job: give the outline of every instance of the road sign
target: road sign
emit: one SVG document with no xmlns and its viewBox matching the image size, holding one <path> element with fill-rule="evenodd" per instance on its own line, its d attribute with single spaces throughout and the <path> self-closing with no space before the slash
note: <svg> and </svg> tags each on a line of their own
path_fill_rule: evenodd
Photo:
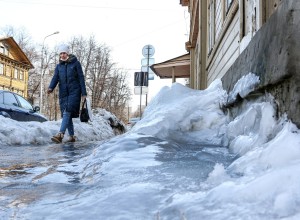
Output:
<svg viewBox="0 0 300 220">
<path fill-rule="evenodd" d="M 143 95 L 148 94 L 148 87 L 142 86 L 143 87 L 137 86 L 139 87 L 134 87 L 134 94 L 137 95 Z"/>
<path fill-rule="evenodd" d="M 142 53 L 144 57 L 149 58 L 147 57 L 152 57 L 154 55 L 155 51 L 154 47 L 153 46 L 149 44 L 150 45 L 145 45 L 142 50 Z"/>
<path fill-rule="evenodd" d="M 141 65 L 144 66 L 149 66 L 153 65 L 155 61 L 154 62 L 154 58 L 144 58 L 142 59 L 141 60 Z"/>
<path fill-rule="evenodd" d="M 146 66 L 142 66 L 141 69 L 142 72 L 148 72 L 150 74 L 154 74 L 154 73 L 151 68 Z"/>
<path fill-rule="evenodd" d="M 134 75 L 134 86 L 148 86 L 148 72 L 135 72 Z"/>
<path fill-rule="evenodd" d="M 142 66 L 141 69 L 142 72 L 148 72 L 148 80 L 154 80 L 154 76 L 155 74 L 150 67 L 146 66 Z"/>
</svg>

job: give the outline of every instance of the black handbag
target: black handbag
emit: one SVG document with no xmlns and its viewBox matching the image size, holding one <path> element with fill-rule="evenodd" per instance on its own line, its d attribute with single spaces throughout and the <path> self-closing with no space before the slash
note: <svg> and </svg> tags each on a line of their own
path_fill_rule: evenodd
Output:
<svg viewBox="0 0 300 220">
<path fill-rule="evenodd" d="M 83 122 L 88 122 L 90 118 L 89 117 L 87 106 L 86 99 L 83 100 L 85 101 L 83 101 L 81 110 L 80 115 L 80 121 Z"/>
</svg>

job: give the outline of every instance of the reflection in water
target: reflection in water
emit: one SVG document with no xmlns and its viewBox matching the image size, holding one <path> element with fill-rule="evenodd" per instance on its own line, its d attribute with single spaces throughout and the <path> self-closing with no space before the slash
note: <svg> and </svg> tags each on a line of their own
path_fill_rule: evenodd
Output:
<svg viewBox="0 0 300 220">
<path fill-rule="evenodd" d="M 48 194 L 53 194 L 53 190 L 65 193 L 69 193 L 77 188 L 76 183 L 80 182 L 79 172 L 74 171 L 70 171 L 64 168 L 67 164 L 74 163 L 86 155 L 89 155 L 97 144 L 95 143 L 88 143 L 84 145 L 71 143 L 70 144 L 39 146 L 20 146 L 0 147 L 0 154 L 3 155 L 0 166 L 0 180 L 1 209 L 5 210 L 14 207 L 24 207 L 33 202 L 41 199 Z M 52 176 L 50 182 L 42 179 Z M 62 180 L 63 184 L 58 184 L 55 182 L 61 182 Z M 65 186 L 66 182 L 70 185 Z"/>
<path fill-rule="evenodd" d="M 23 170 L 26 168 L 30 168 L 35 166 L 32 164 L 15 164 L 9 167 L 6 167 L 0 168 L 0 178 L 3 177 L 8 176 L 23 175 L 27 174 L 27 172 Z"/>
<path fill-rule="evenodd" d="M 212 146 L 186 145 L 158 139 L 150 136 L 136 135 L 123 135 L 106 142 L 55 144 L 43 146 L 0 147 L 1 162 L 0 167 L 0 211 L 6 219 L 41 219 L 65 219 L 156 219 L 160 218 L 160 210 L 171 202 L 174 194 L 192 192 L 203 190 L 202 184 L 217 163 L 223 164 L 225 168 L 234 159 L 225 148 Z M 175 211 L 164 211 L 164 215 L 172 219 Z"/>
</svg>

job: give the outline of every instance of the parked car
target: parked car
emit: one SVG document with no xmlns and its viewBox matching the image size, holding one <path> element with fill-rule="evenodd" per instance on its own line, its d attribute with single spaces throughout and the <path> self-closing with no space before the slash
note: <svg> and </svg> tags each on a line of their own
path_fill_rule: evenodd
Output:
<svg viewBox="0 0 300 220">
<path fill-rule="evenodd" d="M 37 112 L 41 109 L 37 106 L 33 107 L 25 98 L 15 93 L 9 91 L 1 90 L 0 91 L 0 115 L 9 118 L 19 121 L 37 121 L 42 122 L 47 121 L 46 117 Z"/>
</svg>

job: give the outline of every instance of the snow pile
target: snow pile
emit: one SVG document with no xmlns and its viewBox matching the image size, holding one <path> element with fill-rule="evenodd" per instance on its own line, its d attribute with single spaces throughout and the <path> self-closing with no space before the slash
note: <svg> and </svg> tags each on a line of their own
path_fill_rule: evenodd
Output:
<svg viewBox="0 0 300 220">
<path fill-rule="evenodd" d="M 216 80 L 208 89 L 201 91 L 193 90 L 176 83 L 169 87 L 164 87 L 149 104 L 141 120 L 126 134 L 115 138 L 99 146 L 90 157 L 84 159 L 86 169 L 82 174 L 88 177 L 86 182 L 94 180 L 95 172 L 104 172 L 98 176 L 103 181 L 103 176 L 109 175 L 108 182 L 100 182 L 110 186 L 114 180 L 121 185 L 113 185 L 113 190 L 106 191 L 117 192 L 116 197 L 110 198 L 114 205 L 119 198 L 123 198 L 127 213 L 130 217 L 135 212 L 127 207 L 129 201 L 148 201 L 147 206 L 159 204 L 158 213 L 163 217 L 172 215 L 168 219 L 300 219 L 300 130 L 284 116 L 276 118 L 272 101 L 263 100 L 245 105 L 243 110 L 238 117 L 232 119 L 219 108 L 228 97 L 221 84 L 221 80 Z M 159 184 L 149 189 L 149 181 L 153 177 L 145 175 L 147 166 L 154 166 L 155 178 L 159 172 L 158 164 L 165 162 L 156 159 L 164 145 L 163 141 L 154 137 L 179 141 L 201 147 L 201 144 L 214 144 L 227 147 L 236 158 L 229 166 L 215 162 L 214 168 L 207 177 L 205 181 L 199 181 L 196 190 L 184 190 L 177 189 L 171 192 L 171 196 L 167 198 L 154 194 L 167 191 L 171 188 Z M 56 133 L 60 125 L 60 121 L 42 123 L 32 122 L 22 123 L 1 117 L 0 138 L 2 145 L 41 143 L 48 143 L 50 136 Z M 100 111 L 95 114 L 92 123 L 81 123 L 75 120 L 75 129 L 78 134 L 78 138 L 83 141 L 100 140 L 114 136 L 109 118 L 114 118 L 108 113 Z M 235 88 L 239 95 L 249 93 L 258 78 L 253 74 L 249 74 L 241 79 Z M 129 184 L 135 178 L 134 171 L 138 180 L 145 178 L 145 184 Z M 107 202 L 102 195 L 93 201 L 92 208 L 103 199 Z M 154 196 L 160 199 L 150 203 L 150 199 Z M 90 208 L 91 203 L 84 201 L 84 205 Z M 148 213 L 142 217 L 149 217 L 152 213 Z M 153 135 L 154 142 L 149 141 Z M 100 158 L 107 162 L 102 164 Z M 113 207 L 113 211 L 118 210 Z"/>
<path fill-rule="evenodd" d="M 288 217 L 288 219 L 299 219 L 300 215 L 300 183 L 298 175 L 300 171 L 300 139 L 299 130 L 291 122 L 284 122 L 283 127 L 275 137 L 268 142 L 254 145 L 252 149 L 236 160 L 226 169 L 226 172 L 231 175 L 230 179 L 221 172 L 219 178 L 223 178 L 219 185 L 213 188 L 205 195 L 198 196 L 199 202 L 204 204 L 208 208 L 205 204 L 209 203 L 217 205 L 225 209 L 226 207 L 230 210 L 228 216 L 238 213 L 248 213 L 249 216 L 256 216 L 258 215 L 267 216 L 260 219 L 270 219 L 269 215 L 274 219 Z M 245 144 L 247 147 L 249 143 L 248 139 L 244 142 L 241 139 L 239 148 Z M 219 168 L 217 166 L 208 179 L 211 179 L 213 174 L 217 172 Z"/>
<path fill-rule="evenodd" d="M 53 142 L 49 139 L 58 132 L 61 124 L 61 119 L 57 121 L 35 122 L 21 122 L 0 116 L 1 123 L 0 126 L 0 143 L 2 146 L 9 145 L 26 145 L 30 144 L 39 145 L 43 144 L 52 143 Z M 75 134 L 78 140 L 86 142 L 89 141 L 93 141 L 104 140 L 115 136 L 115 132 L 111 125 L 120 123 L 117 117 L 103 109 L 94 110 L 93 121 L 89 121 L 88 123 L 84 123 L 80 122 L 79 118 L 73 119 Z M 67 131 L 65 136 L 68 135 Z"/>
<path fill-rule="evenodd" d="M 245 111 L 232 121 L 228 125 L 226 130 L 229 144 L 229 148 L 235 153 L 241 155 L 247 152 L 251 149 L 262 144 L 267 142 L 272 136 L 277 125 L 277 120 L 275 117 L 275 111 L 272 104 L 268 102 L 264 102 L 260 103 L 254 103 L 249 106 Z"/>
<path fill-rule="evenodd" d="M 227 117 L 220 108 L 221 104 L 226 100 L 226 93 L 222 88 L 222 84 L 220 80 L 217 80 L 204 91 L 194 90 L 177 83 L 175 83 L 170 87 L 164 87 L 149 104 L 146 109 L 141 120 L 137 122 L 135 126 L 129 131 L 135 133 L 141 133 L 155 136 L 164 139 L 171 137 L 177 139 L 187 141 L 191 139 L 194 141 L 198 140 L 203 143 L 220 144 L 222 140 L 222 136 L 216 130 L 220 131 L 220 133 L 225 132 L 220 129 L 226 124 Z"/>
<path fill-rule="evenodd" d="M 257 76 L 253 73 L 248 73 L 250 74 L 245 75 L 240 79 L 237 82 L 234 86 L 233 90 L 229 93 L 228 98 L 228 103 L 233 103 L 236 99 L 238 95 L 243 98 L 247 96 L 250 92 L 254 91 L 255 87 L 259 84 L 260 81 L 258 76 Z"/>
<path fill-rule="evenodd" d="M 218 143 L 222 136 L 230 151 L 235 154 L 237 159 L 227 167 L 217 164 L 202 186 L 206 191 L 184 194 L 176 194 L 172 197 L 172 201 L 162 212 L 169 210 L 184 210 L 182 214 L 187 219 L 212 219 L 239 219 L 249 218 L 258 219 L 300 219 L 300 183 L 299 179 L 300 165 L 300 130 L 283 115 L 278 120 L 275 116 L 275 110 L 272 102 L 264 101 L 248 104 L 238 117 L 230 120 L 219 110 L 218 104 L 222 102 L 225 96 L 217 82 L 205 91 L 194 91 L 174 85 L 170 88 L 164 88 L 164 92 L 159 94 L 146 111 L 143 118 L 133 130 L 139 132 L 165 137 L 170 136 L 170 132 L 183 131 L 189 131 L 188 138 L 194 137 L 193 141 L 197 142 L 205 137 L 201 135 L 201 131 L 210 130 L 215 133 L 209 133 L 212 143 Z M 255 75 L 249 74 L 241 79 L 235 87 L 239 94 L 247 94 L 258 79 Z M 177 104 L 175 98 L 179 100 Z M 193 137 L 193 133 L 198 134 Z"/>
</svg>

